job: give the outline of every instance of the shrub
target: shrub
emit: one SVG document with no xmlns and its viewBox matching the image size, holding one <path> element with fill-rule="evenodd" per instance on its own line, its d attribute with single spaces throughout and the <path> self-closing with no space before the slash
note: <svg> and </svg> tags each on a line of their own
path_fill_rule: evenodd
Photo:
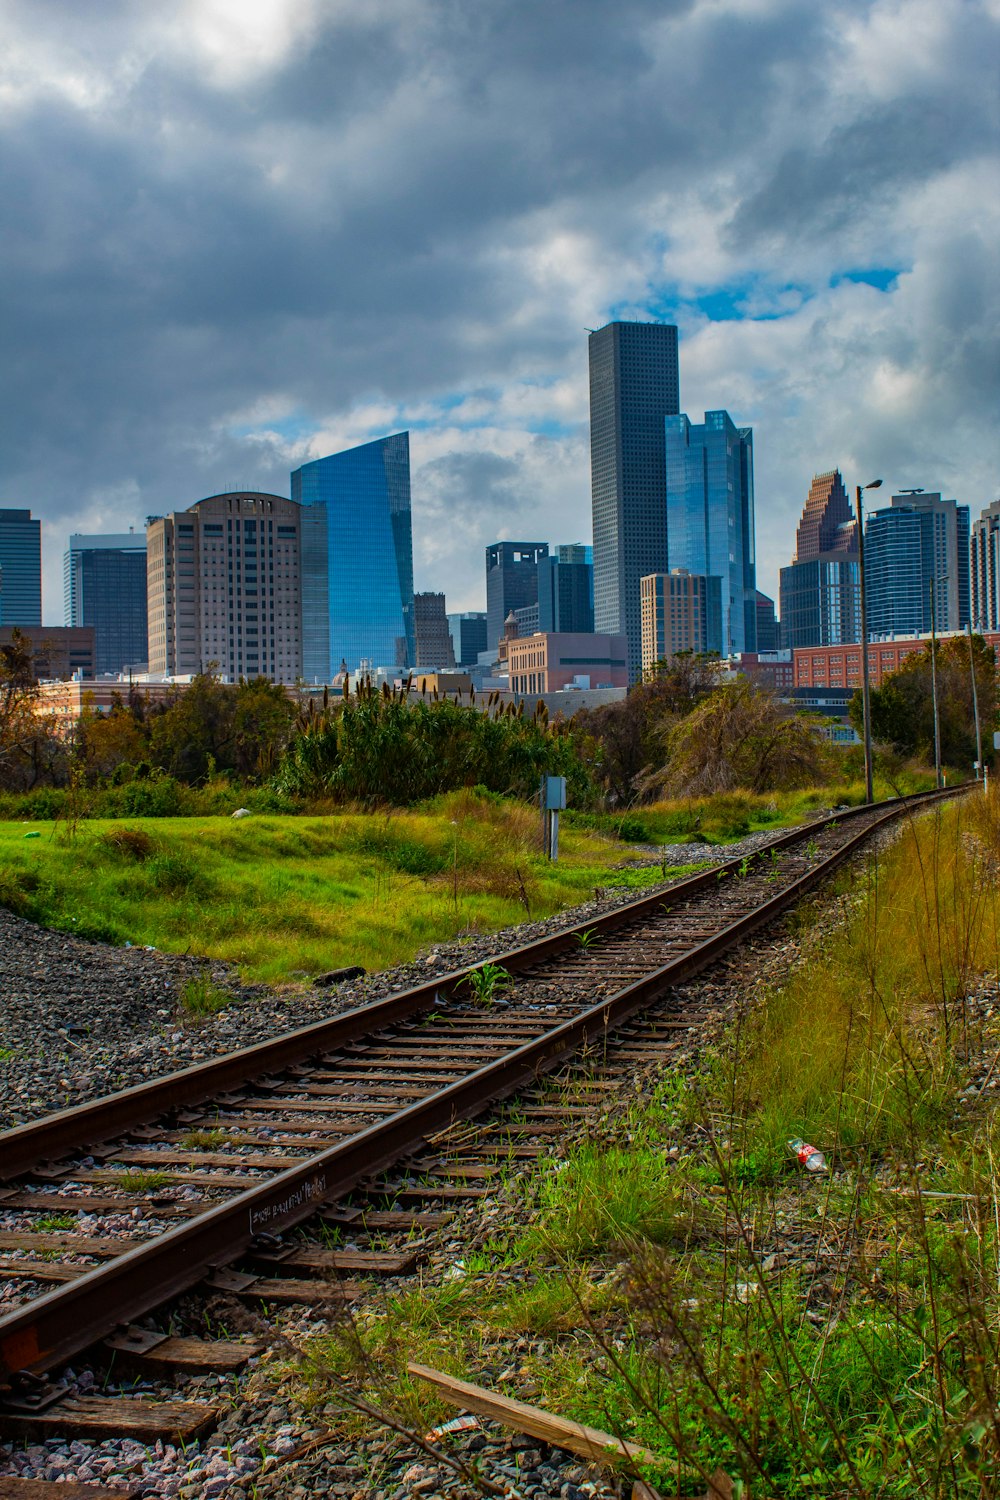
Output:
<svg viewBox="0 0 1000 1500">
<path fill-rule="evenodd" d="M 150 858 L 155 852 L 156 844 L 150 835 L 142 829 L 127 827 L 109 829 L 101 837 L 100 841 L 103 845 L 124 858 L 138 862 L 142 862 Z"/>
</svg>

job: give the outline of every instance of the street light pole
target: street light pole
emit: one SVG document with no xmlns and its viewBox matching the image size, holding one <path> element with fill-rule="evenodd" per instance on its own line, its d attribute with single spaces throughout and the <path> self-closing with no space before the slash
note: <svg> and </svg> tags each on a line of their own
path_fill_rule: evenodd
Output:
<svg viewBox="0 0 1000 1500">
<path fill-rule="evenodd" d="M 984 775 L 980 719 L 979 715 L 977 685 L 976 681 L 971 622 L 967 622 L 967 635 L 969 650 L 973 705 L 977 748 L 977 757 L 976 780 L 982 780 Z"/>
<path fill-rule="evenodd" d="M 931 627 L 931 670 L 933 717 L 935 771 L 936 788 L 941 789 L 942 782 L 940 724 L 937 687 L 936 652 L 937 646 L 934 578 L 929 579 L 929 592 Z"/>
<path fill-rule="evenodd" d="M 856 501 L 858 540 L 860 625 L 862 664 L 863 728 L 866 789 L 866 802 L 870 805 L 874 802 L 873 783 L 873 770 L 868 642 L 864 556 L 864 531 L 862 495 L 865 490 L 879 488 L 883 482 L 880 478 L 865 485 L 856 487 Z"/>
</svg>

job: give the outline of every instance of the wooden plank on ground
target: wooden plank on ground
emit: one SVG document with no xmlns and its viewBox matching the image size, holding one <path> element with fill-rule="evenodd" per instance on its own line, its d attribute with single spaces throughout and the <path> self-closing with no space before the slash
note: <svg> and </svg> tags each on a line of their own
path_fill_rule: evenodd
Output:
<svg viewBox="0 0 1000 1500">
<path fill-rule="evenodd" d="M 173 1443 L 194 1441 L 215 1426 L 218 1418 L 218 1408 L 203 1403 L 143 1401 L 128 1398 L 75 1395 L 64 1399 L 42 1411 L 30 1412 L 0 1409 L 0 1434 L 37 1443 L 62 1435 L 97 1440 L 108 1438 L 130 1437 L 143 1442 L 163 1441 Z"/>
<path fill-rule="evenodd" d="M 350 1271 L 373 1275 L 390 1276 L 407 1274 L 416 1265 L 417 1253 L 414 1249 L 405 1253 L 361 1250 L 332 1250 L 311 1246 L 293 1246 L 290 1253 L 285 1251 L 252 1253 L 249 1258 L 256 1264 L 275 1269 L 301 1271 L 307 1274 L 335 1271 Z"/>
<path fill-rule="evenodd" d="M 657 1461 L 656 1456 L 643 1447 L 626 1442 L 597 1429 L 559 1417 L 546 1411 L 498 1394 L 417 1363 L 407 1363 L 408 1372 L 432 1386 L 438 1394 L 453 1405 L 486 1417 L 552 1445 L 575 1453 L 590 1460 L 605 1463 L 621 1459 L 644 1462 Z"/>
<path fill-rule="evenodd" d="M 79 1278 L 96 1268 L 92 1266 L 70 1265 L 56 1261 L 41 1261 L 26 1258 L 15 1261 L 0 1262 L 0 1280 L 29 1280 L 43 1282 L 67 1283 Z"/>
<path fill-rule="evenodd" d="M 114 1356 L 116 1366 L 123 1364 L 145 1373 L 170 1375 L 179 1371 L 189 1374 L 213 1373 L 218 1374 L 236 1373 L 245 1367 L 250 1358 L 260 1353 L 264 1346 L 258 1343 L 156 1335 L 142 1328 L 127 1328 L 105 1340 L 103 1348 Z"/>
<path fill-rule="evenodd" d="M 362 1207 L 343 1210 L 333 1209 L 321 1212 L 319 1216 L 325 1224 L 362 1231 L 377 1230 L 407 1231 L 412 1230 L 432 1230 L 442 1227 L 454 1219 L 454 1214 L 446 1212 L 413 1212 L 382 1210 L 368 1210 Z"/>
<path fill-rule="evenodd" d="M 3 1199 L 3 1208 L 37 1212 L 44 1215 L 60 1215 L 81 1211 L 88 1214 L 125 1213 L 136 1207 L 149 1216 L 160 1218 L 181 1215 L 189 1215 L 204 1211 L 206 1203 L 190 1201 L 158 1200 L 156 1194 L 110 1196 L 98 1195 L 20 1193 L 11 1193 Z"/>
<path fill-rule="evenodd" d="M 142 1241 L 135 1238 L 78 1235 L 68 1232 L 36 1232 L 25 1230 L 21 1231 L 0 1231 L 0 1250 L 29 1250 L 89 1255 L 101 1258 L 114 1257 L 137 1247 Z"/>
</svg>

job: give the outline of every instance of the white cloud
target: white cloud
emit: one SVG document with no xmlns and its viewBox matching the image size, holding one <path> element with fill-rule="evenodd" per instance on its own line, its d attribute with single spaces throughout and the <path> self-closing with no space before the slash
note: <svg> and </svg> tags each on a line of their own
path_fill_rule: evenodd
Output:
<svg viewBox="0 0 1000 1500">
<path fill-rule="evenodd" d="M 470 6 L 430 0 L 183 0 L 157 7 L 10 0 L 0 21 L 0 171 L 11 224 L 0 258 L 7 355 L 0 494 L 46 517 L 46 614 L 60 619 L 61 555 L 70 529 L 120 528 L 239 480 L 286 492 L 291 466 L 411 425 L 417 584 L 448 589 L 450 607 L 481 603 L 483 547 L 518 530 L 554 542 L 585 537 L 590 516 L 586 331 L 612 316 L 675 317 L 681 326 L 682 405 L 694 419 L 719 406 L 755 428 L 761 585 L 774 589 L 812 473 L 838 463 L 847 477 L 939 487 L 977 506 L 996 494 L 997 181 L 991 65 L 1000 17 L 997 0 L 838 0 L 823 8 L 776 0 L 551 0 L 539 7 L 501 0 Z M 886 292 L 849 279 L 877 267 L 900 273 Z"/>
</svg>

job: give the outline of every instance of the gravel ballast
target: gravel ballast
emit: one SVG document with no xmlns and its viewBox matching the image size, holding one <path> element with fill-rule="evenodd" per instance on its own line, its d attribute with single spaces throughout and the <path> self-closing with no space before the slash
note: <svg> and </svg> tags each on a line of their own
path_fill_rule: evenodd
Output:
<svg viewBox="0 0 1000 1500">
<path fill-rule="evenodd" d="M 0 1128 L 6 1128 L 127 1087 L 375 1001 L 441 973 L 480 962 L 574 922 L 584 922 L 653 891 L 603 888 L 598 898 L 542 921 L 528 922 L 488 935 L 470 934 L 437 946 L 407 964 L 332 987 L 312 988 L 308 981 L 278 987 L 244 984 L 232 965 L 141 948 L 108 946 L 38 927 L 0 907 Z M 624 864 L 631 868 L 726 861 L 757 848 L 774 835 L 760 832 L 734 845 L 714 847 L 694 844 L 634 849 Z M 215 1014 L 195 1020 L 184 1016 L 178 1001 L 186 982 L 203 976 L 233 996 L 233 1003 Z"/>
</svg>

